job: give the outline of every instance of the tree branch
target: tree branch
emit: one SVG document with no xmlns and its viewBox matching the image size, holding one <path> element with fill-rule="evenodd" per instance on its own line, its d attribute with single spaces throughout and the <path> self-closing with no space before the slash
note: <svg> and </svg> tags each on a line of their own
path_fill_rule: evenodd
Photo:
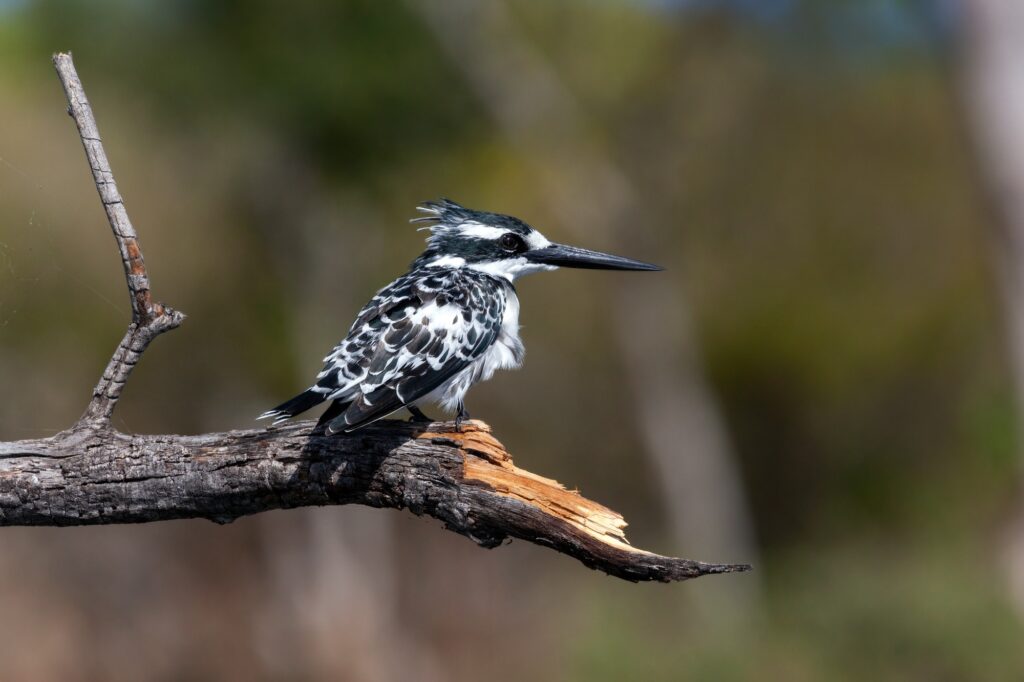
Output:
<svg viewBox="0 0 1024 682">
<path fill-rule="evenodd" d="M 147 522 L 201 517 L 220 523 L 268 510 L 317 505 L 357 504 L 406 510 L 440 519 L 446 527 L 490 549 L 510 538 L 524 539 L 573 557 L 590 567 L 630 581 L 677 581 L 709 574 L 749 570 L 747 565 L 711 564 L 657 555 L 631 547 L 625 537 L 622 516 L 550 480 L 517 468 L 506 450 L 483 423 L 415 425 L 403 422 L 380 422 L 350 434 L 326 437 L 308 421 L 277 428 L 196 435 L 129 435 L 111 429 L 109 418 L 131 369 L 154 337 L 181 324 L 182 315 L 152 301 L 142 253 L 110 171 L 93 117 L 69 55 L 59 54 L 54 59 L 120 251 L 133 304 L 133 321 L 97 387 L 85 416 L 72 428 L 50 438 L 0 443 L 0 526 L 58 526 Z"/>
<path fill-rule="evenodd" d="M 575 557 L 588 566 L 627 580 L 681 580 L 707 574 L 746 570 L 745 566 L 707 564 L 655 555 L 631 547 L 625 539 L 622 516 L 565 488 L 556 482 L 519 469 L 482 422 L 468 422 L 458 432 L 452 423 L 433 424 L 427 432 L 422 426 L 393 421 L 371 426 L 349 436 L 310 435 L 313 422 L 299 422 L 274 430 L 238 431 L 195 436 L 129 435 L 105 429 L 80 440 L 58 438 L 5 444 L 0 450 L 0 525 L 64 525 L 132 523 L 185 518 L 204 518 L 220 523 L 267 510 L 316 505 L 362 504 L 374 507 L 405 509 L 439 519 L 450 529 L 485 547 L 496 547 L 509 537 L 527 540 Z"/>
<path fill-rule="evenodd" d="M 152 300 L 149 280 L 140 244 L 119 192 L 91 109 L 70 53 L 57 53 L 52 59 L 68 100 L 68 113 L 75 121 L 98 192 L 121 256 L 132 307 L 132 322 L 94 389 L 92 399 L 79 423 L 83 426 L 100 427 L 107 424 L 132 370 L 151 341 L 162 333 L 180 326 L 185 316 L 181 313 Z"/>
</svg>

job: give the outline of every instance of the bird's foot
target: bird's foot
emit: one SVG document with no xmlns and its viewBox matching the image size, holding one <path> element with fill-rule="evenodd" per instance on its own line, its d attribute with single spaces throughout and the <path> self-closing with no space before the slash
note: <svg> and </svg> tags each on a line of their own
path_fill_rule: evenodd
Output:
<svg viewBox="0 0 1024 682">
<path fill-rule="evenodd" d="M 426 415 L 415 405 L 408 405 L 407 408 L 411 415 L 409 421 L 412 423 L 431 423 L 435 421 Z"/>
<path fill-rule="evenodd" d="M 456 430 L 460 432 L 462 431 L 462 422 L 470 419 L 470 415 L 463 404 L 460 403 L 458 413 L 455 419 Z"/>
</svg>

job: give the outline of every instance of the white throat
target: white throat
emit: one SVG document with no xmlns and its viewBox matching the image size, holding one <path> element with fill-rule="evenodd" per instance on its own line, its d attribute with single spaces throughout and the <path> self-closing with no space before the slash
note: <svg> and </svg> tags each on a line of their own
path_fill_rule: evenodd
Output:
<svg viewBox="0 0 1024 682">
<path fill-rule="evenodd" d="M 465 264 L 468 268 L 494 276 L 505 278 L 511 282 L 522 276 L 539 272 L 555 270 L 557 266 L 535 263 L 521 256 L 518 257 L 482 263 L 473 263 Z"/>
</svg>

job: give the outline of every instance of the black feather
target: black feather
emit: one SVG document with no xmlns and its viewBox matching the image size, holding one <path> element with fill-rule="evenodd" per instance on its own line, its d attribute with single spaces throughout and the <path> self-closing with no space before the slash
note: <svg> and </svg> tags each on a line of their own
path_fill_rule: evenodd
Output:
<svg viewBox="0 0 1024 682">
<path fill-rule="evenodd" d="M 322 393 L 309 389 L 272 409 L 264 413 L 261 418 L 273 417 L 275 421 L 280 421 L 297 415 L 308 410 L 324 401 L 326 396 Z"/>
<path fill-rule="evenodd" d="M 323 427 L 338 416 L 338 415 L 343 414 L 349 405 L 350 402 L 334 400 L 331 404 L 324 412 L 319 419 L 315 428 L 319 428 Z"/>
<path fill-rule="evenodd" d="M 393 385 L 385 385 L 351 403 L 342 415 L 335 418 L 328 424 L 327 433 L 334 434 L 342 431 L 350 432 L 378 420 L 427 395 L 468 365 L 470 361 L 453 358 L 439 371 L 428 371 L 418 376 L 404 377 Z"/>
</svg>

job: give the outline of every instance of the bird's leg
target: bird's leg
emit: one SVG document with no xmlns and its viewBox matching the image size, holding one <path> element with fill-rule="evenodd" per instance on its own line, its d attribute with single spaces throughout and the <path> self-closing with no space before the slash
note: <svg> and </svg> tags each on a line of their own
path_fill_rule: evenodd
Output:
<svg viewBox="0 0 1024 682">
<path fill-rule="evenodd" d="M 459 431 L 461 431 L 461 426 L 463 421 L 470 419 L 470 416 L 467 410 L 466 410 L 464 402 L 460 401 L 458 405 L 458 413 L 455 420 L 456 428 Z"/>
<path fill-rule="evenodd" d="M 420 410 L 418 406 L 411 404 L 406 406 L 406 408 L 411 414 L 410 422 L 419 423 L 429 423 L 434 421 Z"/>
</svg>

